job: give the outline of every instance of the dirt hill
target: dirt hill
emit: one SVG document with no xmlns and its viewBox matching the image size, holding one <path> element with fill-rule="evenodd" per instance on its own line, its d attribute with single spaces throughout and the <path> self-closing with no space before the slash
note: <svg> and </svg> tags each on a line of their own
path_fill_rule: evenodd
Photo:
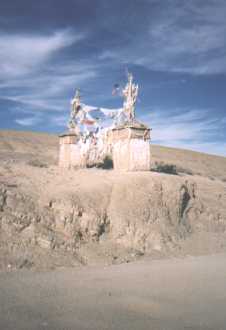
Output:
<svg viewBox="0 0 226 330">
<path fill-rule="evenodd" d="M 148 255 L 157 258 L 171 255 L 204 254 L 226 251 L 226 158 L 213 156 L 189 151 L 168 148 L 152 145 L 152 172 L 118 173 L 112 170 L 93 169 L 77 170 L 62 170 L 57 167 L 57 159 L 58 141 L 57 136 L 38 133 L 6 131 L 0 131 L 0 269 L 28 268 L 45 269 L 59 266 L 102 263 L 108 264 L 126 262 Z"/>
</svg>

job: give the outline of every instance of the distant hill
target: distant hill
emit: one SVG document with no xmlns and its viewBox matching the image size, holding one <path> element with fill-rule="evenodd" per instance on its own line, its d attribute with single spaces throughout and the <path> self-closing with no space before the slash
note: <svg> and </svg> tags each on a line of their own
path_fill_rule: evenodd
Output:
<svg viewBox="0 0 226 330">
<path fill-rule="evenodd" d="M 36 159 L 49 164 L 57 164 L 58 154 L 58 139 L 57 135 L 44 133 L 21 131 L 2 131 L 0 133 L 0 159 L 7 159 L 17 161 L 28 161 L 31 159 Z M 151 144 L 152 164 L 153 169 L 158 164 L 162 162 L 166 164 L 175 165 L 179 171 L 189 174 L 196 174 L 212 178 L 226 179 L 226 157 L 223 157 L 181 149 L 172 148 Z"/>
<path fill-rule="evenodd" d="M 6 159 L 16 161 L 26 161 L 36 158 L 42 161 L 46 162 L 50 164 L 56 164 L 58 156 L 57 152 L 58 150 L 58 139 L 57 135 L 42 133 L 23 131 L 18 131 L 2 130 L 0 133 L 0 159 Z"/>
</svg>

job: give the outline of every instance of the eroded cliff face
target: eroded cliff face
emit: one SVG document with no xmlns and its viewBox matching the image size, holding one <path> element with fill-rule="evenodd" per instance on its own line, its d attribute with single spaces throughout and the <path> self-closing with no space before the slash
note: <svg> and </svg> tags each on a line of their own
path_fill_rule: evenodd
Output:
<svg viewBox="0 0 226 330">
<path fill-rule="evenodd" d="M 0 255 L 1 267 L 19 267 L 71 265 L 91 262 L 89 255 L 96 252 L 100 259 L 107 256 L 107 262 L 128 261 L 135 256 L 156 252 L 162 254 L 169 254 L 176 249 L 180 249 L 184 242 L 200 232 L 224 235 L 226 227 L 226 188 L 225 183 L 204 178 L 188 176 L 184 177 L 146 172 L 142 173 L 119 173 L 112 171 L 95 170 L 61 171 L 57 167 L 45 168 L 33 168 L 26 165 L 18 168 L 4 169 L 0 186 Z"/>
</svg>

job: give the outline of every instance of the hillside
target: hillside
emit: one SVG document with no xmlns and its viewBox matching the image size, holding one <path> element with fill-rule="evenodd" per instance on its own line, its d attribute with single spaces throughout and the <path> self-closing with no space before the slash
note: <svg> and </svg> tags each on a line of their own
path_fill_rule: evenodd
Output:
<svg viewBox="0 0 226 330">
<path fill-rule="evenodd" d="M 25 163 L 30 160 L 35 158 L 45 162 L 49 164 L 56 164 L 57 158 L 58 139 L 56 135 L 52 135 L 44 133 L 29 132 L 19 131 L 8 131 L 0 131 L 0 160 L 8 162 L 21 162 Z"/>
<path fill-rule="evenodd" d="M 21 131 L 0 131 L 0 159 L 8 162 L 13 161 L 26 163 L 32 159 L 37 159 L 49 165 L 56 165 L 58 157 L 58 136 L 52 134 Z M 188 150 L 178 149 L 172 148 L 151 144 L 152 164 L 153 168 L 156 162 L 157 163 L 163 162 L 167 164 L 172 164 L 177 166 L 180 171 L 191 174 L 195 174 L 212 178 L 226 179 L 226 157 L 215 156 Z"/>
<path fill-rule="evenodd" d="M 151 145 L 152 159 L 152 163 L 158 162 L 162 162 L 166 163 L 175 164 L 180 171 L 193 175 L 194 174 L 207 177 L 211 179 L 217 178 L 222 180 L 226 180 L 226 157 L 211 155 L 203 153 L 187 150 L 172 148 L 165 147 L 156 145 Z"/>
<path fill-rule="evenodd" d="M 0 269 L 30 268 L 43 269 L 59 266 L 102 263 L 106 264 L 126 262 L 145 256 L 156 258 L 171 256 L 205 254 L 226 251 L 226 158 L 207 155 L 199 153 L 151 145 L 153 167 L 162 163 L 176 165 L 177 175 L 154 172 L 118 173 L 112 170 L 91 169 L 77 170 L 63 170 L 56 167 L 57 161 L 58 139 L 53 135 L 25 132 L 0 131 Z"/>
</svg>

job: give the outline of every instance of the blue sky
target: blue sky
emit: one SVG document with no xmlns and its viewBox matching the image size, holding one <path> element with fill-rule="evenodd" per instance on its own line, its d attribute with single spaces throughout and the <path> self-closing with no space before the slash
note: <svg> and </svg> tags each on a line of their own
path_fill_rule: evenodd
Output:
<svg viewBox="0 0 226 330">
<path fill-rule="evenodd" d="M 152 142 L 168 146 L 184 148 L 226 156 L 226 0 L 220 0 L 63 0 L 6 0 L 0 0 L 0 128 L 58 132 L 64 131 L 70 108 L 70 100 L 74 94 L 75 88 L 80 87 L 84 103 L 96 106 L 119 108 L 123 102 L 121 98 L 112 96 L 112 88 L 115 83 L 124 84 L 126 80 L 126 67 L 131 71 L 140 87 L 139 99 L 137 105 L 137 116 L 152 127 Z"/>
</svg>

